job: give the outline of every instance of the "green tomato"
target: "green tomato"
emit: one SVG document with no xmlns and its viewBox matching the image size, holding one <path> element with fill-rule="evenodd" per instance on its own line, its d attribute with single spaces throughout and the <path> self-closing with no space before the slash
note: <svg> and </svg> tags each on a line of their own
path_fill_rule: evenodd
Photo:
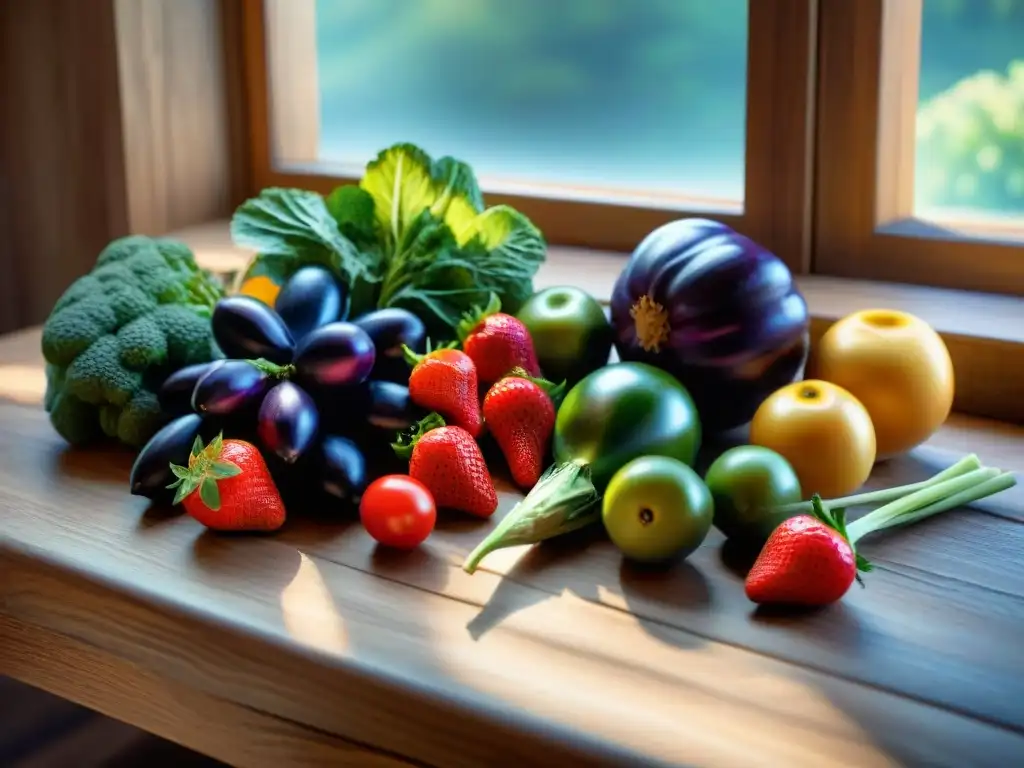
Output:
<svg viewBox="0 0 1024 768">
<path fill-rule="evenodd" d="M 693 465 L 701 440 L 701 427 L 696 408 L 686 389 L 671 375 L 648 364 L 628 362 L 606 366 L 587 376 L 569 391 L 558 411 L 553 438 L 554 459 L 560 464 L 574 461 L 589 465 L 594 486 L 600 493 L 619 469 L 633 459 L 651 455 L 668 456 L 689 465 Z"/>
<path fill-rule="evenodd" d="M 708 469 L 705 480 L 714 500 L 715 524 L 727 537 L 762 543 L 788 515 L 777 513 L 777 507 L 800 501 L 802 497 L 800 484 L 795 471 L 785 458 L 773 450 L 761 446 L 745 445 L 726 450 Z"/>
<path fill-rule="evenodd" d="M 547 288 L 535 294 L 522 306 L 517 316 L 530 332 L 541 370 L 546 378 L 556 382 L 566 380 L 570 386 L 588 374 L 608 363 L 613 340 L 613 332 L 602 307 L 597 300 L 581 289 L 569 286 Z"/>
<path fill-rule="evenodd" d="M 712 496 L 696 472 L 678 460 L 662 456 L 645 456 L 629 462 L 616 473 L 609 484 L 603 499 L 602 518 L 611 540 L 627 558 L 644 562 L 658 562 L 690 554 L 703 542 L 711 527 L 714 513 Z"/>
</svg>

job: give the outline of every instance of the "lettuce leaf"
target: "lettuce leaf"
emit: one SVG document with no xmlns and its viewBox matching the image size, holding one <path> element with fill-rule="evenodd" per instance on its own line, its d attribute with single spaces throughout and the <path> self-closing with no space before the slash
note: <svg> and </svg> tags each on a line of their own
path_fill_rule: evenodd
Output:
<svg viewBox="0 0 1024 768">
<path fill-rule="evenodd" d="M 545 257 L 546 245 L 540 231 L 523 215 L 508 206 L 496 206 L 485 210 L 478 183 L 470 166 L 447 156 L 433 162 L 423 150 L 403 143 L 383 151 L 368 167 L 360 186 L 374 198 L 376 219 L 389 246 L 384 257 L 387 264 L 381 289 L 380 306 L 420 303 L 454 328 L 461 314 L 493 293 L 498 295 L 506 312 L 515 312 L 533 291 L 532 279 Z"/>
<path fill-rule="evenodd" d="M 452 339 L 461 316 L 496 293 L 505 311 L 515 312 L 533 292 L 532 279 L 545 257 L 546 245 L 540 231 L 523 215 L 505 204 L 487 209 L 471 166 L 449 156 L 433 160 L 425 151 L 411 144 L 397 144 L 379 153 L 368 165 L 360 183 L 340 186 L 325 198 L 310 191 L 270 188 L 238 208 L 231 224 L 235 242 L 255 249 L 259 254 L 246 276 L 264 274 L 281 283 L 301 266 L 312 263 L 328 266 L 349 285 L 351 316 L 390 306 L 403 307 L 420 315 L 437 341 Z"/>
<path fill-rule="evenodd" d="M 231 233 L 234 243 L 256 250 L 259 256 L 248 275 L 263 274 L 280 283 L 302 266 L 312 264 L 328 267 L 350 284 L 357 279 L 376 281 L 378 267 L 373 258 L 362 252 L 342 233 L 336 220 L 332 217 L 322 196 L 312 191 L 280 188 L 266 188 L 256 197 L 246 201 L 236 210 L 231 223 Z"/>
</svg>

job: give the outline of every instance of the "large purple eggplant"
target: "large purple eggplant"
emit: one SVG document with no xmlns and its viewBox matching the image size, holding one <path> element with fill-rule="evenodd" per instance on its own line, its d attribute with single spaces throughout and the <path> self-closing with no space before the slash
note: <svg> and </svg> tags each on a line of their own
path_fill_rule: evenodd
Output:
<svg viewBox="0 0 1024 768">
<path fill-rule="evenodd" d="M 311 331 L 321 326 L 340 320 L 346 303 L 343 288 L 328 269 L 316 266 L 308 266 L 300 269 L 285 283 L 275 302 L 275 310 L 287 327 L 296 341 L 300 341 Z"/>
<path fill-rule="evenodd" d="M 294 362 L 299 382 L 308 382 L 315 388 L 327 388 L 348 387 L 365 381 L 373 368 L 375 357 L 375 349 L 372 341 L 365 331 L 352 323 L 344 322 L 335 322 L 320 327 L 309 334 L 302 341 L 296 351 Z"/>
<path fill-rule="evenodd" d="M 682 219 L 663 226 L 650 233 L 635 250 L 615 284 L 610 306 L 618 353 L 622 360 L 649 363 L 670 372 L 688 389 L 697 406 L 703 427 L 713 432 L 747 423 L 766 396 L 801 375 L 809 347 L 809 319 L 807 307 L 785 264 L 766 249 L 723 224 L 705 219 Z"/>
<path fill-rule="evenodd" d="M 273 383 L 273 379 L 254 365 L 244 360 L 228 360 L 199 380 L 192 397 L 192 406 L 197 413 L 219 415 L 237 414 L 241 411 L 258 406 Z"/>
<path fill-rule="evenodd" d="M 287 463 L 294 463 L 314 441 L 319 427 L 319 415 L 313 400 L 301 387 L 290 381 L 282 381 L 272 388 L 263 399 L 257 418 L 259 440 L 265 449 L 274 453 Z"/>
<path fill-rule="evenodd" d="M 365 314 L 352 322 L 367 332 L 373 342 L 376 350 L 376 358 L 372 376 L 376 380 L 382 380 L 400 383 L 407 383 L 411 369 L 403 355 L 403 344 L 417 352 L 423 352 L 425 347 L 426 333 L 424 324 L 415 314 L 400 308 L 386 308 Z"/>
<path fill-rule="evenodd" d="M 276 364 L 289 364 L 293 355 L 295 343 L 291 333 L 283 321 L 274 310 L 259 300 L 244 295 L 235 295 L 220 300 L 215 307 L 211 321 L 213 334 L 218 345 L 228 358 L 264 358 Z"/>
<path fill-rule="evenodd" d="M 173 373 L 165 379 L 158 393 L 158 401 L 163 412 L 171 416 L 176 416 L 192 412 L 192 398 L 196 385 L 201 378 L 224 363 L 223 359 L 215 361 L 187 366 Z"/>
</svg>

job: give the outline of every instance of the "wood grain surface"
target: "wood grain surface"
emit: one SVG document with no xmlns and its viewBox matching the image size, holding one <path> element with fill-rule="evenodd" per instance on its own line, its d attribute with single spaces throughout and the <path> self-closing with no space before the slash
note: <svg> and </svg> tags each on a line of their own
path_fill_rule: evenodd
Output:
<svg viewBox="0 0 1024 768">
<path fill-rule="evenodd" d="M 74 452 L 63 445 L 30 395 L 6 396 L 0 389 L 0 671 L 238 765 L 672 765 L 742 766 L 1020 765 L 1024 759 L 1024 493 L 1019 487 L 980 506 L 865 540 L 863 551 L 878 567 L 836 607 L 800 617 L 754 610 L 742 594 L 742 558 L 713 533 L 694 556 L 666 571 L 627 567 L 598 531 L 494 554 L 474 577 L 460 571 L 460 560 L 493 523 L 443 513 L 435 535 L 418 551 L 400 555 L 377 549 L 345 509 L 304 510 L 276 536 L 222 536 L 125 492 L 131 455 L 113 448 Z M 1024 429 L 956 417 L 926 448 L 878 468 L 870 484 L 905 483 L 931 473 L 968 450 L 1003 468 L 1024 469 Z M 0 342 L 0 365 L 33 368 L 30 333 Z M 518 496 L 503 489 L 499 518 Z"/>
</svg>

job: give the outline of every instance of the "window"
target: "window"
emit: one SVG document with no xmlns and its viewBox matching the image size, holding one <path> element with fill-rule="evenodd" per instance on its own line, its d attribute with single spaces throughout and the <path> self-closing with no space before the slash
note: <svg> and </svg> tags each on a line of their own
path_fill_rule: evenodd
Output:
<svg viewBox="0 0 1024 768">
<path fill-rule="evenodd" d="M 1024 293 L 1024 81 L 1024 2 L 1014 0 L 823 0 L 819 78 L 814 269 L 830 274 L 999 292 Z"/>
<path fill-rule="evenodd" d="M 1024 222 L 1024 2 L 964 2 L 960 0 L 929 0 L 923 7 L 916 137 L 914 214 L 932 220 L 972 220 L 1018 229 Z"/>
<path fill-rule="evenodd" d="M 533 219 L 552 243 L 626 252 L 659 223 L 690 214 L 722 219 L 775 251 L 794 271 L 1024 294 L 1024 0 L 584 0 L 246 0 L 244 15 L 254 185 L 300 185 L 323 192 L 355 177 L 379 148 L 409 139 L 434 155 L 452 154 L 474 164 L 489 201 L 511 203 Z"/>
<path fill-rule="evenodd" d="M 297 0 L 257 0 L 248 4 L 246 24 L 250 62 L 250 98 L 255 99 L 254 122 L 268 126 L 253 145 L 256 181 L 261 185 L 289 183 L 325 191 L 342 179 L 355 178 L 380 149 L 397 141 L 413 141 L 434 156 L 450 154 L 473 164 L 490 202 L 509 202 L 534 220 L 550 242 L 629 251 L 649 230 L 680 215 L 712 215 L 759 239 L 796 267 L 807 257 L 810 128 L 805 121 L 810 99 L 814 1 L 810 0 L 721 0 L 560 0 Z M 790 158 L 796 165 L 795 175 L 778 172 Z"/>
<path fill-rule="evenodd" d="M 648 0 L 634 3 L 615 0 L 375 0 L 317 0 L 316 41 L 320 107 L 317 159 L 357 172 L 383 146 L 408 140 L 436 155 L 455 155 L 471 163 L 488 189 L 597 201 L 639 200 L 678 208 L 703 204 L 721 210 L 743 210 L 747 35 L 747 0 Z"/>
</svg>

